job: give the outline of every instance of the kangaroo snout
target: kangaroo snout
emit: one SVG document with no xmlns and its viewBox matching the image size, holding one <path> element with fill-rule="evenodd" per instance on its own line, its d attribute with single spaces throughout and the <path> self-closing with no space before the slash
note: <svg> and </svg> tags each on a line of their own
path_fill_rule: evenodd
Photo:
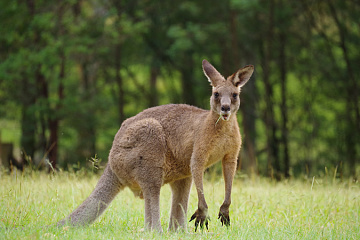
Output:
<svg viewBox="0 0 360 240">
<path fill-rule="evenodd" d="M 231 112 L 230 105 L 226 104 L 222 105 L 221 106 L 221 111 L 220 113 L 222 120 L 227 121 L 230 119 Z"/>
<path fill-rule="evenodd" d="M 221 111 L 224 112 L 229 112 L 230 110 L 230 106 L 228 105 L 225 105 L 221 106 Z"/>
</svg>

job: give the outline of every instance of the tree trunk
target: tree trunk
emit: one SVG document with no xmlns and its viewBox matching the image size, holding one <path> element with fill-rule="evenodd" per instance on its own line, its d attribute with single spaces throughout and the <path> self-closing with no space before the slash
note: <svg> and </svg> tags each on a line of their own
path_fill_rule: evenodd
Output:
<svg viewBox="0 0 360 240">
<path fill-rule="evenodd" d="M 337 11 L 337 10 L 330 0 L 328 3 L 330 10 L 332 16 L 335 22 L 339 32 L 340 40 L 339 47 L 341 48 L 343 56 L 346 66 L 346 78 L 348 79 L 346 88 L 347 92 L 346 103 L 346 118 L 348 122 L 347 127 L 346 136 L 347 156 L 351 175 L 356 179 L 356 162 L 357 158 L 356 149 L 357 141 L 356 136 L 353 129 L 355 128 L 357 133 L 360 133 L 360 117 L 358 92 L 358 88 L 348 51 L 346 39 L 347 30 L 346 29 L 346 25 L 340 22 Z"/>
<path fill-rule="evenodd" d="M 32 83 L 31 79 L 27 75 L 23 74 L 22 79 L 23 77 L 23 84 L 21 85 L 22 89 L 22 95 L 21 102 L 22 106 L 21 127 L 21 140 L 22 156 L 24 163 L 28 162 L 33 161 L 35 150 L 35 144 L 36 140 L 35 138 L 37 122 L 36 121 L 36 117 L 32 109 L 36 103 L 37 93 L 36 85 Z M 35 4 L 33 0 L 27 0 L 26 2 L 30 17 L 33 18 L 35 14 Z M 31 44 L 35 44 L 39 37 L 35 36 Z"/>
<path fill-rule="evenodd" d="M 193 54 L 190 50 L 190 52 L 185 53 L 184 60 L 182 64 L 181 71 L 182 90 L 182 94 L 184 103 L 192 105 L 196 105 L 196 100 L 194 92 L 195 83 L 194 78 L 194 69 Z"/>
<path fill-rule="evenodd" d="M 288 122 L 287 101 L 287 67 L 286 56 L 287 38 L 286 33 L 287 29 L 285 23 L 283 27 L 279 28 L 278 41 L 280 45 L 279 48 L 279 64 L 280 72 L 281 94 L 281 107 L 280 105 L 282 123 L 281 124 L 281 140 L 283 153 L 284 173 L 285 178 L 290 178 L 290 160 L 288 146 L 288 125 L 287 127 Z M 286 19 L 286 16 L 280 15 L 279 21 L 283 23 L 284 21 L 288 21 L 291 19 Z M 285 7 L 282 0 L 280 0 L 279 3 L 278 9 L 283 10 Z"/>
<path fill-rule="evenodd" d="M 78 127 L 79 131 L 79 140 L 77 148 L 77 151 L 79 155 L 79 159 L 85 160 L 94 155 L 96 151 L 96 145 L 95 147 L 96 139 L 96 129 L 95 127 L 96 123 L 96 119 L 94 115 L 91 111 L 93 110 L 90 105 L 85 105 L 83 110 L 79 112 L 79 119 L 84 119 Z M 83 92 L 82 101 L 86 103 L 93 101 L 93 97 L 95 94 L 92 83 L 91 84 L 89 73 L 89 63 L 85 61 L 81 64 Z"/>
<path fill-rule="evenodd" d="M 124 101 L 124 96 L 123 79 L 120 72 L 121 68 L 122 60 L 122 46 L 121 39 L 118 39 L 115 45 L 114 53 L 114 57 L 115 79 L 116 84 L 117 82 L 118 90 L 118 108 L 119 124 L 121 125 L 124 120 L 125 120 L 124 109 L 125 102 Z M 119 0 L 112 0 L 112 3 L 116 10 L 118 19 L 116 20 L 115 25 L 117 30 L 119 34 L 122 34 L 122 27 L 120 22 L 124 11 L 123 5 L 123 1 Z"/>
<path fill-rule="evenodd" d="M 48 154 L 50 165 L 48 169 L 48 172 L 51 173 L 53 168 L 55 170 L 57 167 L 57 162 L 58 142 L 58 119 L 52 119 L 48 121 L 48 123 L 50 131 L 49 143 L 48 150 Z"/>
<path fill-rule="evenodd" d="M 265 99 L 266 103 L 265 116 L 265 120 L 267 136 L 267 140 L 268 172 L 268 176 L 272 178 L 280 179 L 280 166 L 278 152 L 278 140 L 276 135 L 277 127 L 276 125 L 273 107 L 274 104 L 273 99 L 273 90 L 272 85 L 270 81 L 271 72 L 270 68 L 270 64 L 272 60 L 273 42 L 274 20 L 274 0 L 270 0 L 269 7 L 268 31 L 265 40 L 263 40 L 262 48 L 263 58 L 262 56 L 263 77 L 265 88 Z"/>
<path fill-rule="evenodd" d="M 22 104 L 21 130 L 21 138 L 22 156 L 24 163 L 33 161 L 35 150 L 35 145 L 36 139 L 35 141 L 36 125 L 36 119 L 35 115 L 31 110 L 35 104 L 35 98 L 31 92 L 31 87 L 26 87 L 31 84 L 29 83 L 27 78 L 24 78 L 23 84 L 24 88 L 23 92 L 30 91 L 25 95 L 26 97 Z"/>
<path fill-rule="evenodd" d="M 258 170 L 256 165 L 255 144 L 255 138 L 256 134 L 255 127 L 255 102 L 252 96 L 256 95 L 255 94 L 255 83 L 254 78 L 246 84 L 246 90 L 241 95 L 241 99 L 245 104 L 241 105 L 240 110 L 242 114 L 242 122 L 244 135 L 244 139 L 243 148 L 246 158 L 247 162 L 247 166 L 251 172 L 258 173 Z M 240 68 L 243 64 L 240 59 L 240 55 L 243 55 L 247 60 L 247 56 L 245 56 L 244 52 L 240 52 L 238 45 L 239 41 L 237 35 L 237 28 L 238 24 L 237 17 L 237 11 L 231 9 L 230 14 L 230 26 L 231 44 L 232 64 L 232 72 L 235 69 Z M 240 162 L 238 165 L 241 166 Z"/>
<path fill-rule="evenodd" d="M 48 123 L 50 118 L 53 117 L 52 111 L 51 111 L 49 103 L 49 90 L 48 83 L 45 78 L 45 77 L 41 72 L 41 67 L 40 63 L 35 73 L 38 97 L 40 101 L 36 103 L 41 106 L 40 110 L 39 111 L 39 118 L 41 130 L 40 133 L 39 140 L 38 144 L 43 155 L 45 155 L 42 157 L 47 159 L 48 155 L 49 142 L 46 135 L 47 131 L 50 127 Z"/>
<path fill-rule="evenodd" d="M 123 83 L 123 79 L 120 72 L 121 68 L 121 45 L 119 42 L 115 47 L 115 80 L 118 86 L 118 106 L 119 122 L 120 126 L 125 119 L 124 112 L 124 94 Z"/>
<path fill-rule="evenodd" d="M 279 59 L 280 70 L 281 92 L 281 114 L 282 118 L 281 137 L 283 148 L 284 171 L 284 175 L 286 179 L 290 177 L 290 161 L 288 147 L 288 130 L 287 125 L 288 119 L 287 106 L 286 83 L 287 68 L 286 61 L 285 51 L 286 41 L 286 36 L 284 32 L 279 33 L 280 50 Z"/>
<path fill-rule="evenodd" d="M 52 169 L 57 169 L 58 146 L 58 134 L 59 122 L 60 118 L 58 114 L 62 107 L 62 101 L 64 97 L 64 88 L 63 81 L 65 77 L 65 56 L 62 52 L 61 57 L 60 69 L 59 78 L 58 94 L 59 102 L 55 108 L 55 113 L 50 115 L 48 125 L 49 125 L 50 133 L 48 149 L 49 157 L 49 161 L 51 165 L 48 170 L 50 173 Z"/>
</svg>

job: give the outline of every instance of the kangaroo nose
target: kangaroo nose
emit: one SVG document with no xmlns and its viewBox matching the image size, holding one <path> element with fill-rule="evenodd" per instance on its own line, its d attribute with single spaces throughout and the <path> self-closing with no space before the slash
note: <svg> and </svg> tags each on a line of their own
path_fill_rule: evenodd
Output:
<svg viewBox="0 0 360 240">
<path fill-rule="evenodd" d="M 221 107 L 221 111 L 226 112 L 230 111 L 230 106 L 228 105 L 224 105 Z"/>
</svg>

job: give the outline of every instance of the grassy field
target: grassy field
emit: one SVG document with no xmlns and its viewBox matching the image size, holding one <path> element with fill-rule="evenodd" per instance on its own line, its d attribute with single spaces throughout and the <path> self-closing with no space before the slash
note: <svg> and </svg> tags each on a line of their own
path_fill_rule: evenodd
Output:
<svg viewBox="0 0 360 240">
<path fill-rule="evenodd" d="M 205 182 L 205 195 L 208 203 L 211 220 L 208 231 L 199 231 L 195 233 L 193 223 L 188 223 L 188 233 L 170 233 L 166 231 L 169 219 L 171 193 L 169 187 L 165 186 L 161 193 L 161 220 L 165 233 L 142 232 L 144 222 L 143 211 L 143 201 L 137 198 L 128 190 L 121 192 L 102 216 L 94 223 L 88 227 L 76 228 L 65 227 L 59 228 L 47 225 L 55 223 L 64 217 L 87 197 L 95 185 L 99 176 L 83 172 L 75 173 L 60 172 L 53 176 L 42 173 L 30 173 L 17 176 L 13 175 L 1 174 L 0 195 L 0 239 L 360 239 L 360 184 L 349 181 L 338 182 L 331 179 L 323 179 L 295 180 L 277 183 L 264 179 L 237 178 L 234 185 L 230 213 L 232 224 L 229 228 L 223 227 L 217 219 L 218 211 L 224 196 L 223 180 Z M 197 197 L 193 186 L 190 198 L 188 219 L 197 207 Z"/>
</svg>

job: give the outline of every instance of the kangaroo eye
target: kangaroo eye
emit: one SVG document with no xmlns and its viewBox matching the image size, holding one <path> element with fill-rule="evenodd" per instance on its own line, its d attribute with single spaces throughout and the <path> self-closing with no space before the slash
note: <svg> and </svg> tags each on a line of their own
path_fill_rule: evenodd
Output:
<svg viewBox="0 0 360 240">
<path fill-rule="evenodd" d="M 217 92 L 215 92 L 214 95 L 215 98 L 218 98 L 219 97 L 219 93 Z"/>
<path fill-rule="evenodd" d="M 234 93 L 233 96 L 234 99 L 236 99 L 238 95 L 239 94 Z"/>
</svg>

